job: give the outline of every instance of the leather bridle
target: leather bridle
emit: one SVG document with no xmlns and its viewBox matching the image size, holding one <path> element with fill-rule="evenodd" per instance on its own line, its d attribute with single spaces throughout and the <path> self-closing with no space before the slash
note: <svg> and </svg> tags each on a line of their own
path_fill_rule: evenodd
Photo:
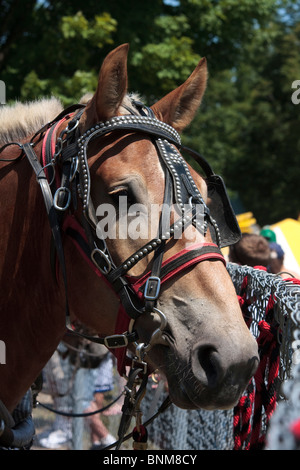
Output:
<svg viewBox="0 0 300 470">
<path fill-rule="evenodd" d="M 219 184 L 218 176 L 213 173 L 208 163 L 199 154 L 182 146 L 179 134 L 170 126 L 156 119 L 151 109 L 138 102 L 132 101 L 132 108 L 127 108 L 130 114 L 115 117 L 105 122 L 100 122 L 80 136 L 79 122 L 84 109 L 83 105 L 76 105 L 67 109 L 37 132 L 27 144 L 11 143 L 18 146 L 22 152 L 14 161 L 19 161 L 24 153 L 33 168 L 42 192 L 52 233 L 53 247 L 59 263 L 65 287 L 66 309 L 66 326 L 69 332 L 101 344 L 112 350 L 118 359 L 118 369 L 120 373 L 124 372 L 126 351 L 129 343 L 133 343 L 135 350 L 128 379 L 132 389 L 128 386 L 125 395 L 126 412 L 121 421 L 119 436 L 123 436 L 128 426 L 128 420 L 136 408 L 135 403 L 139 403 L 149 372 L 144 358 L 167 325 L 167 319 L 157 306 L 162 284 L 171 278 L 192 266 L 205 260 L 220 260 L 225 264 L 222 252 L 222 232 L 199 191 L 186 164 L 178 149 L 185 150 L 201 165 L 215 187 Z M 96 237 L 97 218 L 91 195 L 91 181 L 88 162 L 88 146 L 91 142 L 115 131 L 142 133 L 150 137 L 156 148 L 165 176 L 164 198 L 156 237 L 149 241 L 117 267 L 103 238 Z M 121 299 L 115 334 L 103 338 L 85 335 L 75 330 L 71 324 L 68 302 L 68 289 L 62 233 L 70 237 L 80 252 L 95 272 L 116 294 Z M 205 237 L 209 229 L 217 243 L 201 243 L 184 249 L 163 261 L 167 246 L 167 242 L 175 237 L 176 232 L 183 231 L 192 224 Z M 148 344 L 139 343 L 137 333 L 134 329 L 135 319 L 148 312 L 156 313 L 160 320 L 160 326 L 153 332 Z M 152 266 L 151 271 L 137 279 L 131 277 L 128 273 L 136 264 L 153 252 Z M 234 217 L 229 210 L 230 220 L 226 236 L 236 241 L 239 234 L 236 230 Z M 177 206 L 178 218 L 170 227 L 170 218 L 166 208 Z M 42 162 L 39 161 L 34 148 L 42 139 Z M 65 120 L 69 122 L 57 138 L 55 134 Z M 138 377 L 142 377 L 142 385 L 138 391 L 132 391 L 136 386 Z M 74 214 L 81 207 L 83 216 L 80 220 Z M 202 216 L 201 221 L 197 216 L 200 207 Z M 219 197 L 223 199 L 223 188 Z M 6 144 L 0 151 L 11 144 Z"/>
<path fill-rule="evenodd" d="M 70 117 L 70 108 L 35 134 L 30 143 L 23 144 L 22 148 L 34 170 L 43 194 L 58 259 L 62 271 L 66 292 L 66 307 L 67 329 L 77 334 L 71 325 L 68 305 L 67 282 L 61 233 L 63 227 L 67 235 L 71 237 L 88 260 L 93 262 L 100 277 L 105 279 L 121 300 L 120 314 L 127 315 L 128 323 L 146 312 L 156 311 L 161 284 L 185 269 L 195 264 L 208 259 L 225 261 L 217 244 L 211 243 L 200 244 L 181 251 L 170 259 L 163 262 L 167 241 L 173 238 L 177 230 L 182 230 L 192 224 L 205 236 L 209 226 L 214 228 L 217 239 L 220 243 L 220 231 L 201 195 L 193 179 L 186 163 L 178 151 L 182 146 L 179 134 L 170 126 L 156 119 L 151 109 L 144 107 L 142 103 L 133 102 L 134 111 L 97 124 L 82 135 L 79 132 L 79 123 L 84 107 L 74 114 L 66 127 L 56 139 L 55 130 Z M 165 175 L 165 185 L 164 198 L 157 236 L 149 241 L 120 265 L 116 266 L 105 241 L 96 237 L 97 218 L 91 197 L 91 180 L 89 172 L 87 150 L 90 142 L 103 136 L 120 130 L 126 132 L 138 132 L 150 136 L 157 150 Z M 137 344 L 138 336 L 131 323 L 130 331 L 120 332 L 104 338 L 84 336 L 93 341 L 104 344 L 110 349 L 124 348 L 131 342 Z M 133 282 L 127 272 L 149 253 L 153 253 L 152 270 L 140 280 Z M 164 213 L 164 208 L 174 205 L 179 209 L 179 219 L 170 226 L 168 218 Z M 79 196 L 84 216 L 80 223 L 68 213 L 71 203 L 77 208 Z M 43 160 L 40 164 L 34 150 L 34 145 L 43 137 Z M 197 208 L 201 207 L 202 215 L 202 224 L 196 223 Z M 149 345 L 144 345 L 144 350 L 149 350 Z M 60 178 L 56 177 L 60 166 Z"/>
</svg>

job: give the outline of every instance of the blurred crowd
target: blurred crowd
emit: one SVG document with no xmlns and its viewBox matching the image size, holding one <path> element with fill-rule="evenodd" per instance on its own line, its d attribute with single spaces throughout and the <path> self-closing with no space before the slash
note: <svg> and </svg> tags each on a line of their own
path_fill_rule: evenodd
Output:
<svg viewBox="0 0 300 470">
<path fill-rule="evenodd" d="M 276 234 L 269 226 L 266 226 L 261 229 L 259 234 L 253 233 L 243 233 L 240 241 L 234 245 L 230 247 L 228 258 L 228 261 L 242 265 L 254 266 L 260 266 L 264 268 L 270 273 L 279 275 L 283 278 L 289 278 L 294 277 L 300 279 L 300 273 L 290 269 L 290 267 L 285 265 L 285 254 L 283 249 L 280 244 L 277 243 Z"/>
</svg>

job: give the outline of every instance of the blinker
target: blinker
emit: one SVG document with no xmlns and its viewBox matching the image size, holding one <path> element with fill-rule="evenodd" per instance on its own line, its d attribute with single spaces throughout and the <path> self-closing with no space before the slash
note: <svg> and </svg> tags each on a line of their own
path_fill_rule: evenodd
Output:
<svg viewBox="0 0 300 470">
<path fill-rule="evenodd" d="M 227 193 L 224 182 L 221 176 L 213 174 L 206 178 L 208 193 L 208 205 L 211 215 L 217 222 L 220 233 L 220 248 L 232 245 L 238 242 L 241 238 L 241 232 Z M 211 230 L 213 240 L 215 241 L 214 230 Z"/>
<path fill-rule="evenodd" d="M 237 243 L 241 238 L 241 231 L 227 193 L 225 184 L 221 176 L 215 174 L 210 165 L 204 157 L 197 152 L 187 147 L 182 146 L 181 149 L 190 155 L 199 165 L 206 175 L 207 193 L 208 193 L 207 206 L 210 212 L 210 216 L 209 223 L 211 235 L 214 242 L 218 244 L 220 248 L 223 248 Z"/>
</svg>

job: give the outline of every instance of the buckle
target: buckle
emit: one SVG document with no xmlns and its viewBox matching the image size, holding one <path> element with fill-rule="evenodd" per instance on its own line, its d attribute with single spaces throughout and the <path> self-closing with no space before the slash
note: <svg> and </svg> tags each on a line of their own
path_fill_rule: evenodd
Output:
<svg viewBox="0 0 300 470">
<path fill-rule="evenodd" d="M 156 300 L 159 294 L 160 288 L 161 280 L 159 277 L 155 276 L 150 276 L 147 280 L 145 284 L 144 293 L 144 298 L 147 300 Z M 150 293 L 153 289 L 154 287 L 155 289 L 154 294 Z"/>
<path fill-rule="evenodd" d="M 140 361 L 137 357 L 132 359 L 132 363 L 131 365 L 132 369 L 137 368 L 135 367 L 140 367 L 144 370 L 143 371 L 144 376 L 147 372 L 148 363 L 147 365 L 147 363 L 141 360 Z"/>
<path fill-rule="evenodd" d="M 91 258 L 94 263 L 98 269 L 103 273 L 101 274 L 107 275 L 110 271 L 112 267 L 111 263 L 108 257 L 103 251 L 98 248 L 96 248 L 92 251 L 91 256 Z M 102 267 L 99 263 L 103 261 L 104 261 L 104 265 Z M 101 256 L 98 262 L 96 258 L 97 256 Z"/>
<path fill-rule="evenodd" d="M 119 335 L 114 335 L 108 336 L 104 338 L 104 344 L 107 348 L 112 349 L 114 349 L 127 346 L 128 344 L 128 339 L 126 335 L 125 334 L 121 334 Z"/>
<path fill-rule="evenodd" d="M 70 190 L 66 187 L 62 186 L 63 187 L 58 188 L 55 193 L 54 195 L 53 204 L 56 210 L 63 211 L 64 211 L 69 207 L 71 199 L 71 194 Z M 60 196 L 64 196 L 67 195 L 67 199 L 66 203 L 62 206 L 59 205 L 59 201 L 58 200 Z"/>
</svg>

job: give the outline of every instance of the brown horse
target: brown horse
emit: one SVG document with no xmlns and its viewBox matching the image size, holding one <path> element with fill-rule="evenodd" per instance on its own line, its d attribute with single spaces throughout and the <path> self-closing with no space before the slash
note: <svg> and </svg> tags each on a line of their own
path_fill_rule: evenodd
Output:
<svg viewBox="0 0 300 470">
<path fill-rule="evenodd" d="M 48 120 L 47 113 L 54 117 L 53 100 L 30 106 L 23 117 L 16 107 L 5 111 L 1 118 L 0 142 L 2 146 L 8 141 L 27 143 L 31 141 L 32 146 L 9 145 L 2 148 L 0 172 L 0 210 L 1 218 L 0 255 L 1 271 L 0 340 L 6 344 L 6 364 L 0 364 L 0 400 L 11 413 L 53 353 L 66 330 L 65 289 L 62 265 L 56 280 L 52 274 L 50 253 L 53 241 L 41 188 L 44 172 L 49 175 L 55 167 L 56 187 L 54 206 L 59 222 L 66 270 L 68 310 L 73 321 L 77 319 L 98 333 L 108 347 L 122 346 L 116 351 L 125 351 L 127 346 L 153 370 L 157 369 L 166 376 L 172 401 L 181 408 L 228 408 L 236 404 L 258 364 L 257 346 L 243 319 L 235 291 L 213 236 L 214 229 L 220 242 L 222 229 L 209 213 L 206 180 L 185 163 L 178 153 L 180 132 L 190 123 L 200 104 L 206 85 L 207 73 L 206 62 L 203 58 L 186 82 L 148 109 L 127 95 L 127 44 L 111 51 L 101 66 L 97 90 L 87 106 L 79 111 L 67 113 L 32 136 Z M 137 237 L 119 237 L 124 221 L 133 222 L 138 215 L 129 211 L 133 204 L 139 204 L 140 211 L 162 206 L 163 200 L 172 206 L 180 205 L 183 192 L 185 201 L 193 211 L 196 206 L 193 201 L 197 199 L 204 215 L 201 231 L 191 222 L 176 240 L 167 230 L 161 237 L 150 236 L 143 241 Z M 105 220 L 101 208 L 105 204 L 116 209 L 112 225 L 116 236 L 99 240 L 98 223 Z M 47 135 L 54 128 L 56 147 L 49 164 L 41 161 Z M 92 237 L 89 260 L 81 251 L 73 232 L 88 245 Z M 56 181 L 58 176 L 63 180 L 65 164 L 70 163 L 69 188 Z M 118 212 L 118 203 L 126 197 L 128 210 L 125 219 Z M 33 151 L 44 170 L 33 171 Z M 178 210 L 170 214 L 171 234 L 179 214 Z M 47 212 L 53 213 L 53 199 Z M 127 312 L 126 301 L 134 313 Z M 160 283 L 163 269 L 166 277 Z M 42 118 L 37 117 L 42 105 Z"/>
</svg>

